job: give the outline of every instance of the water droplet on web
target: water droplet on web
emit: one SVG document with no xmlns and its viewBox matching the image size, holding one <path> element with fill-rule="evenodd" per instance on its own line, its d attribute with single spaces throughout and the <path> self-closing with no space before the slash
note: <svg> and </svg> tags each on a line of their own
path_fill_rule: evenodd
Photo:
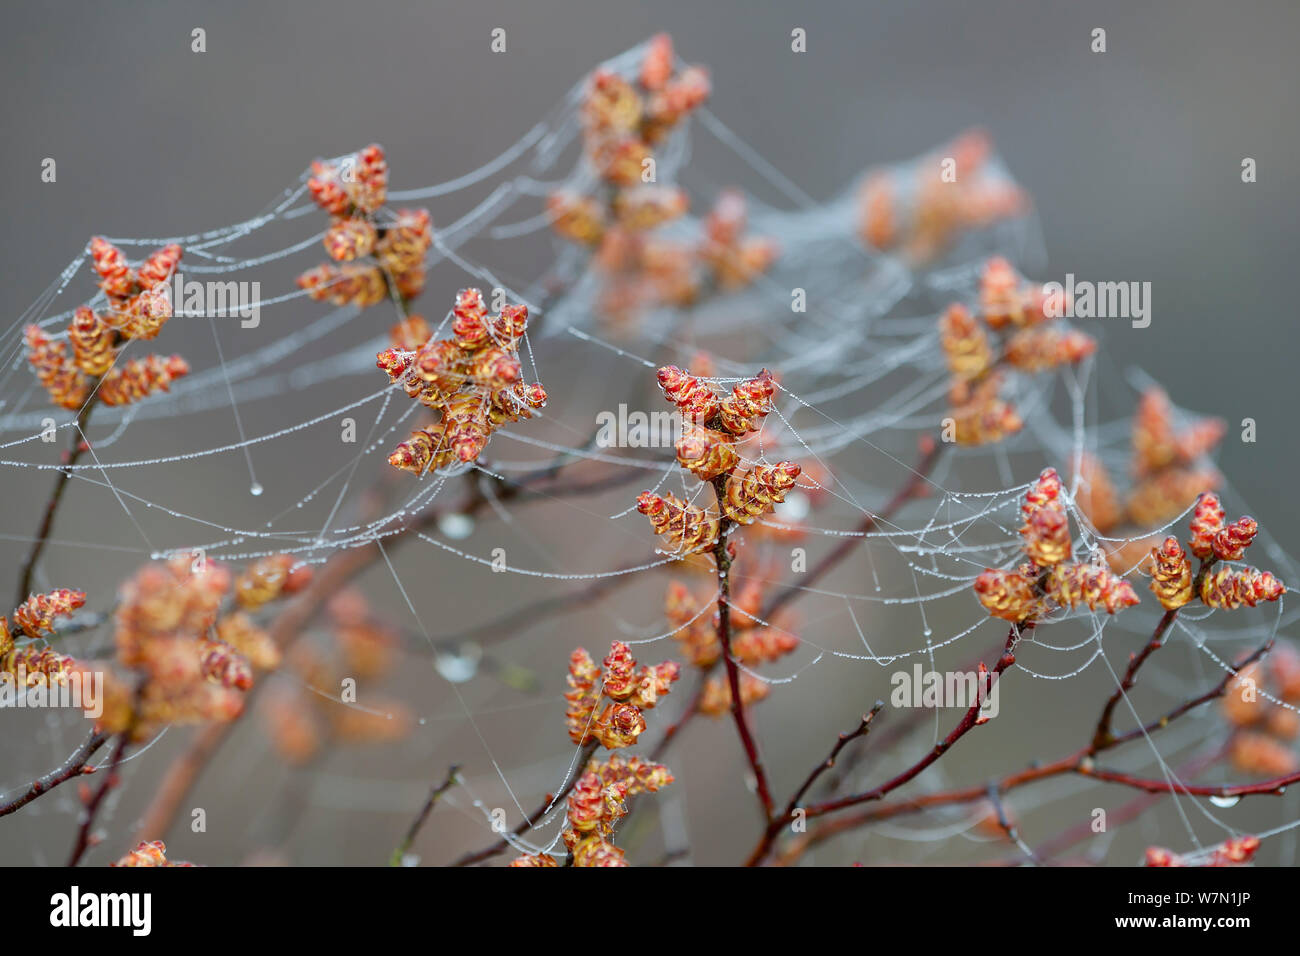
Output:
<svg viewBox="0 0 1300 956">
<path fill-rule="evenodd" d="M 928 638 L 928 637 L 932 636 L 932 629 L 928 626 L 923 629 L 923 635 Z"/>
<path fill-rule="evenodd" d="M 423 726 L 427 724 L 427 719 L 421 716 L 418 720 L 418 725 Z"/>
<path fill-rule="evenodd" d="M 467 515 L 456 513 L 442 515 L 438 523 L 439 530 L 447 537 L 454 540 L 461 540 L 467 538 L 473 533 L 475 526 L 474 519 Z"/>
<path fill-rule="evenodd" d="M 471 680 L 476 674 L 483 650 L 476 644 L 470 643 L 457 648 L 455 652 L 439 652 L 435 659 L 435 668 L 444 678 L 453 683 L 462 683 Z"/>
<path fill-rule="evenodd" d="M 249 491 L 252 496 L 260 496 L 263 492 L 263 487 L 260 483 L 254 482 L 250 487 Z"/>
<path fill-rule="evenodd" d="M 1240 795 L 1226 796 L 1220 796 L 1216 795 L 1209 798 L 1210 802 L 1216 806 L 1223 808 L 1230 808 L 1236 805 L 1240 802 Z"/>
<path fill-rule="evenodd" d="M 420 861 L 420 857 L 416 854 L 408 853 L 401 856 L 401 866 L 406 867 L 415 867 L 419 865 Z"/>
</svg>

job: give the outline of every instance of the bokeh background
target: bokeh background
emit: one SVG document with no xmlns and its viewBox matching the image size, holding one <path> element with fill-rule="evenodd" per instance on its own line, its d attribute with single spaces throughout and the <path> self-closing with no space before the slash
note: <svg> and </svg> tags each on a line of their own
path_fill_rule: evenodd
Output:
<svg viewBox="0 0 1300 956">
<path fill-rule="evenodd" d="M 372 141 L 385 144 L 397 189 L 449 179 L 491 160 L 532 125 L 595 63 L 667 29 L 683 58 L 712 68 L 712 110 L 766 159 L 819 201 L 840 193 L 867 165 L 914 157 L 973 124 L 989 129 L 1012 175 L 1033 195 L 1046 253 L 1045 275 L 1152 282 L 1151 328 L 1106 327 L 1112 368 L 1099 387 L 1124 390 L 1123 370 L 1138 366 L 1163 383 L 1177 404 L 1236 423 L 1256 419 L 1258 442 L 1244 445 L 1233 426 L 1217 460 L 1244 500 L 1289 552 L 1300 539 L 1300 517 L 1291 502 L 1296 464 L 1294 275 L 1300 133 L 1292 120 L 1300 73 L 1293 51 L 1300 11 L 1291 3 L 863 3 L 778 4 L 761 2 L 347 3 L 328 2 L 17 5 L 8 11 L 0 51 L 6 148 L 0 154 L 7 226 L 0 234 L 5 327 L 45 290 L 91 235 L 166 236 L 214 227 L 254 215 L 318 155 L 336 155 Z M 433 780 L 458 761 L 487 806 L 509 805 L 475 732 L 420 648 L 388 689 L 428 721 L 400 745 L 337 753 L 308 772 L 288 772 L 250 721 L 203 777 L 190 803 L 208 810 L 207 834 L 177 828 L 170 841 L 179 857 L 229 865 L 254 859 L 309 864 L 382 863 Z M 497 761 L 528 808 L 563 776 L 569 754 L 558 697 L 566 652 L 577 643 L 603 648 L 617 620 L 652 625 L 662 597 L 663 576 L 619 591 L 618 598 L 501 639 L 493 648 L 539 675 L 539 689 L 520 693 L 488 679 L 467 685 L 467 699 Z M 643 862 L 688 839 L 694 863 L 735 862 L 755 831 L 731 726 L 695 725 L 669 759 L 679 782 L 658 809 L 669 839 L 646 833 Z M 138 470 L 122 480 L 132 493 L 232 525 L 282 511 L 319 479 L 325 458 L 302 432 L 257 459 L 265 498 L 251 502 L 240 456 Z M 1058 753 L 1082 738 L 1111 679 L 1098 668 L 1068 682 L 1026 682 L 1023 694 L 1006 695 L 998 739 L 970 739 L 941 762 L 950 781 L 976 781 Z M 780 792 L 787 793 L 839 731 L 889 688 L 883 671 L 825 662 L 762 706 L 756 721 Z M 52 546 L 45 565 L 48 579 L 85 588 L 103 605 L 148 552 L 105 490 L 74 483 L 56 537 L 125 549 Z M 434 636 L 450 634 L 548 592 L 544 581 L 500 581 L 425 547 L 401 553 L 398 567 Z M 516 528 L 475 531 L 483 554 L 500 535 L 530 539 L 555 571 L 612 566 L 648 553 L 626 530 L 592 536 L 589 523 L 520 512 Z M 75 795 L 68 789 L 0 822 L 0 863 L 60 862 L 74 832 Z M 60 761 L 81 732 L 44 715 L 3 714 L 0 790 L 13 788 Z M 130 764 L 126 788 L 114 798 L 96 863 L 125 850 L 144 799 L 189 732 L 175 730 Z M 999 855 L 972 841 L 902 839 L 888 835 L 850 837 L 813 857 L 818 862 L 976 859 Z M 1 476 L 1 580 L 11 580 L 51 476 L 7 469 Z M 1051 785 L 1012 800 L 1031 844 L 1131 796 L 1097 789 L 1065 799 Z M 552 339 L 542 373 L 576 385 L 566 409 L 581 426 L 599 407 L 603 375 L 628 373 Z M 144 456 L 235 440 L 230 413 L 151 420 L 129 449 Z M 415 851 L 436 864 L 491 837 L 463 790 L 438 810 Z M 1106 862 L 1134 863 L 1148 842 L 1189 843 L 1168 804 L 1108 843 Z M 313 391 L 244 410 L 249 433 L 312 416 L 322 399 Z M 545 247 L 482 243 L 471 254 L 506 276 L 535 276 Z M 1257 830 L 1300 815 L 1296 796 L 1213 811 L 1230 826 Z M 163 514 L 136 515 L 155 544 L 175 545 L 198 532 Z M 386 570 L 365 580 L 374 602 L 411 627 Z M 861 591 L 865 565 L 849 563 L 827 587 Z M 207 332 L 183 330 L 169 347 L 197 355 Z M 588 519 L 627 507 L 617 495 L 590 503 Z M 1290 862 L 1294 840 L 1269 844 L 1270 862 Z M 458 197 L 432 209 L 438 223 L 464 212 Z M 508 53 L 487 52 L 492 28 L 507 29 Z M 807 29 L 808 53 L 790 54 L 790 29 Z M 331 408 L 376 386 L 349 381 Z M 1257 159 L 1258 183 L 1241 183 L 1241 158 Z M 313 311 L 302 306 L 262 321 L 306 321 Z M 432 278 L 431 291 L 464 283 L 451 269 Z M 1108 52 L 1089 52 L 1092 28 L 1107 29 Z M 955 631 L 971 619 L 969 607 L 933 627 Z M 57 159 L 57 183 L 40 182 L 42 158 Z M 207 53 L 190 52 L 192 28 L 207 30 Z M 1153 694 L 1180 689 L 1173 676 L 1151 681 Z M 734 172 L 722 165 L 706 174 L 722 183 Z M 1169 653 L 1171 676 L 1191 657 Z M 1218 832 L 1197 816 L 1202 839 Z M 53 308 L 74 307 L 71 289 Z"/>
</svg>

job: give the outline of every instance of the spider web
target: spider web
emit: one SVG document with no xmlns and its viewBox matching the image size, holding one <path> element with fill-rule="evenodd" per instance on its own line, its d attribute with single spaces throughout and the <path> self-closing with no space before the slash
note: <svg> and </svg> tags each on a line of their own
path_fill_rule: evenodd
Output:
<svg viewBox="0 0 1300 956">
<path fill-rule="evenodd" d="M 499 430 L 479 462 L 416 478 L 390 470 L 386 453 L 418 423 L 419 408 L 376 371 L 394 307 L 322 309 L 291 278 L 318 259 L 324 218 L 307 193 L 307 169 L 251 219 L 175 237 L 107 237 L 135 260 L 163 243 L 181 243 L 187 278 L 261 282 L 260 325 L 179 310 L 159 341 L 194 367 L 165 394 L 122 408 L 98 408 L 83 436 L 91 451 L 72 467 L 59 458 L 78 416 L 50 406 L 25 361 L 22 330 L 29 322 L 59 334 L 77 304 L 103 305 L 83 250 L 0 338 L 0 456 L 10 500 L 35 504 L 10 510 L 3 536 L 21 552 L 54 475 L 70 470 L 68 500 L 36 576 L 37 588 L 84 587 L 99 614 L 110 610 L 115 586 L 148 559 L 198 551 L 232 565 L 283 552 L 316 566 L 345 551 L 377 543 L 382 554 L 361 585 L 405 637 L 403 669 L 385 687 L 415 715 L 413 733 L 393 747 L 335 753 L 305 772 L 284 769 L 264 736 L 244 727 L 194 805 L 228 801 L 248 832 L 224 849 L 198 844 L 181 855 L 235 863 L 269 844 L 297 862 L 374 862 L 389 849 L 321 838 L 361 815 L 369 832 L 398 834 L 447 764 L 462 764 L 462 784 L 444 796 L 419 846 L 432 864 L 496 839 L 500 809 L 511 828 L 580 769 L 563 735 L 563 660 L 580 643 L 599 656 L 611 639 L 626 640 L 642 660 L 664 660 L 676 650 L 660 604 L 669 578 L 695 580 L 661 552 L 631 500 L 642 487 L 707 504 L 709 491 L 676 465 L 671 449 L 596 448 L 590 440 L 599 411 L 661 408 L 653 370 L 709 352 L 721 387 L 768 367 L 780 374 L 777 409 L 740 447 L 743 462 L 799 461 L 808 471 L 778 514 L 737 535 L 748 560 L 736 579 L 799 589 L 793 617 L 762 622 L 801 638 L 795 654 L 753 673 L 774 691 L 750 712 L 779 796 L 789 791 L 902 669 L 969 670 L 975 660 L 995 661 L 1005 629 L 973 600 L 975 575 L 1019 563 L 1018 508 L 1029 480 L 1048 464 L 1073 477 L 1085 452 L 1124 472 L 1131 407 L 1148 380 L 1114 361 L 1102 326 L 1097 357 L 1055 373 L 1010 377 L 1006 393 L 1026 421 L 1022 432 L 990 447 L 947 449 L 915 500 L 887 520 L 876 512 L 914 473 L 918 444 L 944 417 L 949 382 L 937 322 L 949 301 L 973 302 L 983 261 L 997 253 L 1031 276 L 1045 259 L 1032 217 L 973 231 L 927 268 L 864 247 L 856 235 L 857 184 L 817 202 L 704 109 L 659 154 L 658 178 L 688 191 L 693 213 L 664 228 L 667 237 L 695 235 L 723 185 L 747 189 L 750 233 L 777 238 L 782 255 L 750 288 L 683 308 L 649 307 L 630 324 L 612 328 L 600 318 L 601 273 L 580 250 L 553 237 L 541 201 L 556 188 L 590 189 L 594 174 L 579 153 L 581 82 L 552 112 L 489 163 L 440 183 L 390 192 L 389 205 L 429 205 L 436 226 L 422 308 L 439 335 L 451 317 L 439 311 L 463 285 L 501 290 L 540 319 L 519 350 L 528 374 L 547 385 L 551 401 L 535 420 Z M 1151 634 L 1154 601 L 1139 587 L 1144 604 L 1119 615 L 1056 611 L 1026 637 L 1002 683 L 1003 710 L 898 796 L 994 779 L 1082 744 L 1128 658 Z M 1033 856 L 1033 845 L 1141 795 L 1068 775 L 1005 795 L 1020 824 L 1015 846 L 981 828 L 981 809 L 966 805 L 876 823 L 814 849 L 804 861 L 970 861 Z M 729 722 L 697 722 L 665 758 L 678 782 L 642 799 L 625 841 L 633 858 L 733 862 L 755 835 L 741 757 Z M 1118 727 L 1135 727 L 1215 685 L 1241 655 L 1288 628 L 1296 616 L 1281 603 L 1228 614 L 1188 609 L 1117 711 Z M 1088 861 L 1133 864 L 1150 843 L 1196 853 L 1240 832 L 1263 837 L 1262 860 L 1293 863 L 1300 816 L 1295 797 L 1218 802 L 1174 792 L 1140 817 L 1078 844 Z M 1177 784 L 1226 734 L 1216 706 L 1207 706 L 1113 755 L 1107 766 Z M 842 792 L 858 791 L 912 764 L 961 717 L 948 709 L 889 715 L 907 730 L 842 770 Z M 68 715 L 7 717 L 30 732 L 8 734 L 0 789 L 7 793 L 63 760 L 85 729 Z M 65 830 L 76 799 L 67 787 L 24 810 L 37 824 L 0 837 L 6 858 L 45 862 L 41 845 Z M 557 462 L 591 493 L 565 496 L 556 482 L 526 504 L 503 495 L 512 480 Z M 815 556 L 849 537 L 862 546 L 830 577 L 804 586 L 790 562 L 793 547 Z M 167 733 L 128 757 L 142 790 L 184 743 Z M 564 807 L 555 803 L 535 829 L 509 842 L 522 853 L 556 849 Z M 1267 511 L 1252 554 L 1285 581 L 1300 580 L 1286 551 L 1267 535 Z M 113 794 L 102 823 L 125 850 L 134 807 L 131 786 Z M 1077 555 L 1120 543 L 1094 532 L 1067 481 Z M 78 656 L 107 655 L 111 626 L 60 636 L 59 647 Z M 649 715 L 652 741 L 690 698 L 684 687 Z M 327 705 L 387 713 L 364 695 L 354 704 L 307 682 Z M 628 73 L 645 51 L 640 46 L 602 65 Z M 234 781 L 266 779 L 265 796 L 251 803 Z M 430 513 L 438 523 L 402 536 L 403 520 Z M 1227 482 L 1222 495 L 1232 515 L 1250 511 Z M 367 515 L 367 493 L 386 486 L 385 506 Z M 474 517 L 460 512 L 466 493 L 487 499 Z M 1196 782 L 1243 779 L 1219 765 Z M 1186 513 L 1151 532 L 1184 533 Z M 340 441 L 340 422 L 355 420 L 356 443 Z M 792 289 L 807 291 L 807 311 L 791 310 Z M 287 668 L 264 677 L 268 683 L 301 681 Z M 531 605 L 556 600 L 561 606 L 528 620 Z M 53 418 L 59 441 L 41 440 Z"/>
</svg>

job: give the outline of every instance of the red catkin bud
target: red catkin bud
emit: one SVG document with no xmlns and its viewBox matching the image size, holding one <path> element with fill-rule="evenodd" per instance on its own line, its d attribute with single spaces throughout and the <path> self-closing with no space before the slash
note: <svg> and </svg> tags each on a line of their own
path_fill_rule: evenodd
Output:
<svg viewBox="0 0 1300 956">
<path fill-rule="evenodd" d="M 687 420 L 703 422 L 711 418 L 718 413 L 720 406 L 719 398 L 709 387 L 676 366 L 666 366 L 658 369 L 658 382 L 668 400 L 677 406 Z"/>
<path fill-rule="evenodd" d="M 1047 595 L 1061 606 L 1072 608 L 1081 602 L 1094 611 L 1102 608 L 1109 614 L 1113 614 L 1124 608 L 1138 604 L 1139 600 L 1130 583 L 1107 569 L 1086 564 L 1056 565 L 1048 576 L 1046 584 Z"/>
<path fill-rule="evenodd" d="M 1247 516 L 1230 523 L 1215 533 L 1211 541 L 1211 545 L 1214 556 L 1221 560 L 1237 561 L 1242 559 L 1245 551 L 1253 541 L 1258 531 L 1258 525 L 1255 519 Z"/>
<path fill-rule="evenodd" d="M 650 519 L 654 533 L 664 536 L 675 552 L 686 554 L 709 550 L 716 543 L 719 531 L 719 519 L 717 515 L 681 501 L 671 494 L 663 496 L 647 491 L 640 494 L 637 500 L 637 510 Z"/>
<path fill-rule="evenodd" d="M 756 378 L 735 385 L 730 395 L 722 401 L 719 411 L 719 418 L 723 427 L 734 435 L 741 436 L 756 429 L 759 423 L 772 409 L 772 398 L 775 386 L 771 373 L 764 368 Z"/>
<path fill-rule="evenodd" d="M 776 504 L 783 502 L 787 493 L 794 487 L 801 469 L 798 464 L 788 461 L 783 461 L 773 465 L 756 464 L 742 472 L 733 474 L 728 477 L 721 503 L 724 514 L 738 524 L 747 525 L 773 510 Z"/>
<path fill-rule="evenodd" d="M 1198 558 L 1207 559 L 1214 553 L 1214 537 L 1224 525 L 1226 513 L 1217 495 L 1211 492 L 1204 492 L 1197 499 L 1190 524 L 1191 537 L 1189 543 L 1191 552 Z"/>
<path fill-rule="evenodd" d="M 1034 581 L 1021 572 L 996 569 L 987 569 L 976 577 L 973 587 L 979 601 L 993 617 L 1013 622 L 1025 621 L 1037 613 L 1039 602 L 1034 590 Z"/>
<path fill-rule="evenodd" d="M 1152 574 L 1151 589 L 1165 610 L 1172 610 L 1186 605 L 1193 597 L 1191 567 L 1186 553 L 1176 538 L 1169 535 L 1160 546 L 1152 549 Z"/>
<path fill-rule="evenodd" d="M 710 480 L 733 469 L 740 460 L 732 436 L 690 422 L 676 443 L 677 460 L 680 464 L 702 479 Z"/>
<path fill-rule="evenodd" d="M 86 597 L 84 592 L 68 589 L 58 589 L 45 594 L 32 594 L 14 613 L 14 620 L 27 636 L 34 638 L 47 636 L 53 632 L 53 622 L 55 618 L 69 616 L 76 610 L 84 605 Z"/>
</svg>

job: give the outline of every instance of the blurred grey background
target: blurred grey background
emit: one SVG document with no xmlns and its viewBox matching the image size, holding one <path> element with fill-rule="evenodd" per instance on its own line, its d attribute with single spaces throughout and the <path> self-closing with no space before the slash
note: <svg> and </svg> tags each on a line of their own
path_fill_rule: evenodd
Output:
<svg viewBox="0 0 1300 956">
<path fill-rule="evenodd" d="M 0 47 L 5 143 L 0 162 L 8 224 L 0 236 L 6 328 L 93 235 L 164 236 L 215 227 L 253 215 L 314 158 L 383 142 L 397 189 L 453 178 L 495 157 L 552 107 L 593 64 L 667 29 L 683 58 L 712 68 L 714 113 L 814 198 L 831 198 L 870 164 L 914 157 L 974 123 L 989 129 L 1011 173 L 1034 197 L 1048 256 L 1048 275 L 1152 282 L 1154 324 L 1143 331 L 1111 325 L 1106 345 L 1119 367 L 1140 366 L 1164 384 L 1177 404 L 1230 421 L 1219 465 L 1281 543 L 1300 541 L 1300 519 L 1288 497 L 1296 468 L 1293 364 L 1300 335 L 1293 317 L 1300 134 L 1294 121 L 1300 10 L 1292 3 L 909 3 L 625 2 L 338 3 L 328 2 L 12 5 Z M 438 727 L 390 749 L 340 754 L 306 783 L 305 813 L 283 809 L 287 778 L 254 729 L 246 728 L 202 781 L 192 803 L 209 808 L 209 834 L 175 833 L 176 854 L 203 862 L 237 863 L 270 846 L 284 862 L 382 863 L 433 778 L 459 760 L 490 807 L 501 804 L 494 770 L 439 679 L 406 675 L 392 690 Z M 595 651 L 612 638 L 608 608 L 585 612 L 508 643 L 518 661 L 545 675 L 545 699 L 475 685 L 471 706 L 497 707 L 478 722 L 528 808 L 562 776 L 568 751 L 554 703 L 567 650 L 582 641 Z M 787 793 L 834 737 L 888 687 L 880 675 L 824 662 L 781 702 L 779 688 L 757 719 L 781 793 Z M 736 861 L 754 834 L 731 726 L 695 726 L 669 761 L 679 776 L 678 812 L 701 864 Z M 968 740 L 945 761 L 954 782 L 978 780 L 1057 753 L 1081 737 L 1108 678 L 1094 672 L 1069 684 L 1038 682 L 1017 741 Z M 504 599 L 491 583 L 426 548 L 403 556 L 402 568 L 442 632 L 484 621 L 510 602 L 548 593 L 530 581 Z M 200 467 L 130 475 L 131 492 L 233 523 L 248 519 L 244 462 L 229 455 Z M 0 862 L 60 862 L 72 835 L 71 791 L 0 822 Z M 46 733 L 41 719 L 23 715 L 37 748 L 6 729 L 0 749 L 0 788 L 9 789 L 60 760 L 77 732 Z M 128 847 L 132 817 L 186 732 L 176 731 L 132 764 L 129 787 L 109 819 L 101 863 Z M 141 556 L 52 547 L 46 569 L 106 600 Z M 119 544 L 134 533 L 100 490 L 73 486 L 63 535 Z M 312 485 L 310 451 L 300 441 L 258 462 L 273 514 Z M 416 849 L 427 863 L 441 862 L 491 836 L 474 814 L 443 807 Z M 152 454 L 234 440 L 228 412 L 151 423 Z M 819 860 L 964 859 L 981 848 L 851 838 Z M 4 534 L 29 536 L 51 475 L 3 474 Z M 1031 844 L 1130 796 L 1098 790 L 1030 816 L 1036 798 L 1025 796 Z M 1155 815 L 1158 823 L 1119 837 L 1108 862 L 1134 863 L 1148 841 L 1188 842 L 1174 817 Z M 616 613 L 641 625 L 655 621 L 663 578 L 625 590 Z M 1287 805 L 1214 811 L 1234 826 L 1259 828 L 1300 814 L 1291 796 Z M 293 395 L 275 409 L 275 422 L 308 418 L 320 396 Z M 619 534 L 600 560 L 630 561 L 645 553 Z M 401 612 L 390 576 L 372 577 L 375 600 Z M 12 580 L 21 544 L 0 556 L 0 580 Z M 1257 444 L 1236 441 L 1241 418 L 1258 421 Z M 489 55 L 489 32 L 507 29 L 508 53 Z M 504 274 L 535 275 L 541 262 L 506 261 Z M 790 54 L 790 29 L 807 29 L 808 53 Z M 58 183 L 40 182 L 42 158 L 57 158 Z M 1257 159 L 1258 183 L 1241 183 L 1241 158 Z M 1089 52 L 1092 28 L 1106 28 L 1108 52 Z M 842 591 L 862 587 L 860 568 L 835 579 Z M 192 28 L 206 29 L 207 53 L 190 52 Z M 617 495 L 590 506 L 603 515 L 627 506 Z M 461 213 L 430 204 L 439 223 Z M 491 267 L 492 246 L 474 250 Z"/>
</svg>

